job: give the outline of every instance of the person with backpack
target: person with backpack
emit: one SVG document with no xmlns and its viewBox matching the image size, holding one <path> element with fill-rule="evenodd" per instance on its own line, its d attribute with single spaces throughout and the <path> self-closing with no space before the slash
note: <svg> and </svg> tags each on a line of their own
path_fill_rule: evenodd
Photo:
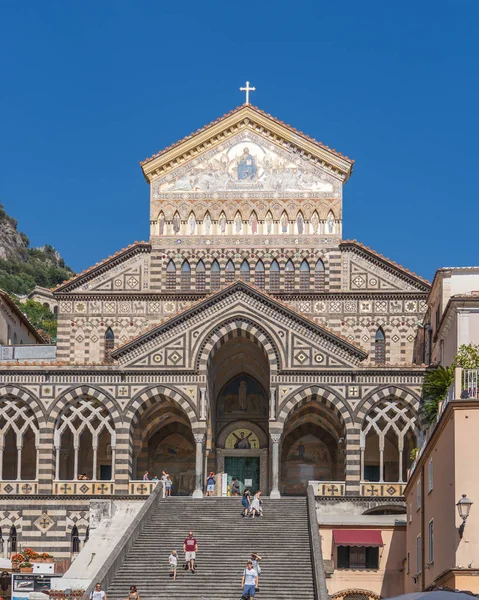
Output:
<svg viewBox="0 0 479 600">
<path fill-rule="evenodd" d="M 240 494 L 240 482 L 236 479 L 238 478 L 233 478 L 231 482 L 231 495 L 234 496 L 239 496 Z"/>
<path fill-rule="evenodd" d="M 251 560 L 249 560 L 243 572 L 242 583 L 242 600 L 247 600 L 255 596 L 256 589 L 258 585 L 258 576 L 257 572 L 253 569 L 253 565 Z"/>
<path fill-rule="evenodd" d="M 206 496 L 213 496 L 215 485 L 215 477 L 214 472 L 210 472 L 209 476 L 207 478 L 206 483 L 207 487 L 206 492 Z"/>
<path fill-rule="evenodd" d="M 242 499 L 243 513 L 244 518 L 248 518 L 248 513 L 250 508 L 251 498 L 250 494 L 249 489 L 245 489 L 243 493 Z"/>
</svg>

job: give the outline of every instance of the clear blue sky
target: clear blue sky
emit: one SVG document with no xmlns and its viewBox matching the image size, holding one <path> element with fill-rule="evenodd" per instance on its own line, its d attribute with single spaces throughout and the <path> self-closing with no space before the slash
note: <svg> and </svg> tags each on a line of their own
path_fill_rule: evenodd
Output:
<svg viewBox="0 0 479 600">
<path fill-rule="evenodd" d="M 479 4 L 477 0 L 394 2 L 375 1 L 219 2 L 116 0 L 74 1 L 0 0 L 0 199 L 35 245 L 52 243 L 76 271 L 84 269 L 135 240 L 149 239 L 149 195 L 138 162 L 243 103 L 239 88 L 248 78 L 257 89 L 252 103 L 356 160 L 353 176 L 344 189 L 344 238 L 355 238 L 429 279 L 439 266 L 479 264 L 478 235 L 479 217 L 477 184 L 479 118 L 478 114 Z"/>
</svg>

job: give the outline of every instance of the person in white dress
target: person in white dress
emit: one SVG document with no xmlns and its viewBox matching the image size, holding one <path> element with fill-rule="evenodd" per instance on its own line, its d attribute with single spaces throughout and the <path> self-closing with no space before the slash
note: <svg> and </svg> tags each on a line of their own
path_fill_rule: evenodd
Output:
<svg viewBox="0 0 479 600">
<path fill-rule="evenodd" d="M 259 489 L 255 494 L 252 502 L 250 510 L 252 518 L 253 518 L 257 515 L 259 516 L 263 516 L 262 500 L 261 496 L 263 495 Z"/>
</svg>

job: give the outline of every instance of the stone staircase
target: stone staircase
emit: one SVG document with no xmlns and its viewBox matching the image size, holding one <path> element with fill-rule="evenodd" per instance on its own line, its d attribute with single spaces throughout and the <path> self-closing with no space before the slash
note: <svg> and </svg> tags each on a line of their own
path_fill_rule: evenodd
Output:
<svg viewBox="0 0 479 600">
<path fill-rule="evenodd" d="M 259 600 L 313 600 L 315 596 L 306 498 L 283 498 L 279 500 L 264 499 L 264 518 L 243 519 L 240 498 L 209 498 L 199 499 L 172 497 L 159 500 L 157 508 L 132 547 L 126 559 L 115 575 L 107 591 L 109 600 L 125 600 L 130 585 L 136 585 L 143 600 L 241 600 L 241 577 L 247 560 L 253 551 L 262 555 Z M 183 542 L 190 528 L 198 542 L 197 573 L 183 571 Z M 179 567 L 176 582 L 169 578 L 168 556 L 174 548 L 179 554 Z"/>
</svg>

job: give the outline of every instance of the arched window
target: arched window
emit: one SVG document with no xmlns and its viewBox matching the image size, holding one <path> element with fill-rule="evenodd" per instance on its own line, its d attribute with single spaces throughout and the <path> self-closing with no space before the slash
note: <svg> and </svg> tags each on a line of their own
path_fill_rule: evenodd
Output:
<svg viewBox="0 0 479 600">
<path fill-rule="evenodd" d="M 80 540 L 78 532 L 78 529 L 76 525 L 74 525 L 71 532 L 71 551 L 74 555 L 80 552 Z"/>
<path fill-rule="evenodd" d="M 235 270 L 234 263 L 230 259 L 226 265 L 225 274 L 225 279 L 226 283 L 230 283 L 234 281 L 235 275 Z"/>
<path fill-rule="evenodd" d="M 300 268 L 300 291 L 305 292 L 310 291 L 310 269 L 308 261 L 306 259 L 301 262 Z"/>
<path fill-rule="evenodd" d="M 384 365 L 386 357 L 385 352 L 385 334 L 380 326 L 376 332 L 375 339 L 375 363 L 378 365 Z"/>
<path fill-rule="evenodd" d="M 190 291 L 191 287 L 191 270 L 189 262 L 185 259 L 181 267 L 181 291 L 184 292 Z"/>
<path fill-rule="evenodd" d="M 294 282 L 295 270 L 293 262 L 290 260 L 288 260 L 285 267 L 285 292 L 294 292 Z"/>
<path fill-rule="evenodd" d="M 39 442 L 39 428 L 32 407 L 18 399 L 7 396 L 1 399 L 0 406 L 0 437 L 2 441 L 0 449 L 0 480 L 35 480 L 38 476 L 36 467 Z"/>
<path fill-rule="evenodd" d="M 279 292 L 280 286 L 280 270 L 278 262 L 275 260 L 273 260 L 270 266 L 270 292 Z"/>
<path fill-rule="evenodd" d="M 245 258 L 242 263 L 240 267 L 240 276 L 241 280 L 248 282 L 250 281 L 250 267 L 248 262 Z"/>
<path fill-rule="evenodd" d="M 205 290 L 205 266 L 202 260 L 199 260 L 196 267 L 196 291 L 200 292 L 204 292 Z"/>
<path fill-rule="evenodd" d="M 254 282 L 257 287 L 261 289 L 264 289 L 265 285 L 265 271 L 263 262 L 259 259 L 258 261 L 255 268 L 255 280 Z"/>
<path fill-rule="evenodd" d="M 111 354 L 114 349 L 115 342 L 115 338 L 113 330 L 109 327 L 105 333 L 105 362 L 108 363 L 114 362 L 113 361 Z"/>
<path fill-rule="evenodd" d="M 318 260 L 315 266 L 314 281 L 314 288 L 316 292 L 324 292 L 325 288 L 325 272 L 323 260 L 319 259 Z"/>
<path fill-rule="evenodd" d="M 214 260 L 214 261 L 211 266 L 211 291 L 215 291 L 219 289 L 220 287 L 220 266 L 217 260 Z"/>
<path fill-rule="evenodd" d="M 13 337 L 13 345 L 16 345 L 17 343 L 17 334 L 18 333 L 14 332 Z"/>
<path fill-rule="evenodd" d="M 10 529 L 9 536 L 9 540 L 10 552 L 13 553 L 17 552 L 17 532 L 16 528 L 13 524 Z"/>
<path fill-rule="evenodd" d="M 174 261 L 170 260 L 167 266 L 166 273 L 166 291 L 171 292 L 176 292 L 176 267 Z"/>
</svg>

